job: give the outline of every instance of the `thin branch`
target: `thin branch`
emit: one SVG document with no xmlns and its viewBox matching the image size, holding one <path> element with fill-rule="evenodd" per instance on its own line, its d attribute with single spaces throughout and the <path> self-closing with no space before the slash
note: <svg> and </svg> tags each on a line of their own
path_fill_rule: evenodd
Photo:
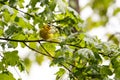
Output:
<svg viewBox="0 0 120 80">
<path fill-rule="evenodd" d="M 28 13 L 16 8 L 17 7 L 10 7 L 14 9 L 27 15 L 34 18 L 35 16 Z"/>
<path fill-rule="evenodd" d="M 41 41 L 46 42 L 52 43 L 61 44 L 61 42 L 54 41 L 42 40 L 44 39 L 38 40 L 18 40 L 6 38 L 0 38 L 0 40 L 12 41 L 17 42 L 43 42 Z M 79 48 L 83 48 L 85 47 L 81 47 L 77 45 L 70 44 L 67 43 L 63 45 L 67 45 Z"/>
<path fill-rule="evenodd" d="M 61 67 L 62 66 L 69 71 L 72 75 L 74 79 L 74 80 L 78 80 L 76 77 L 69 68 L 67 68 L 64 64 L 60 63 Z M 45 49 L 43 45 L 39 42 L 41 46 L 44 50 L 51 58 L 55 59 L 56 58 L 52 56 L 47 50 L 48 49 Z"/>
<path fill-rule="evenodd" d="M 77 45 L 67 43 L 63 45 L 67 45 L 79 48 L 83 48 L 85 47 L 81 47 Z M 51 43 L 61 44 L 61 42 L 51 41 L 45 41 Z"/>
<path fill-rule="evenodd" d="M 46 52 L 47 54 L 48 52 L 48 55 L 39 51 L 35 50 L 37 49 L 32 48 L 29 46 L 24 42 L 23 42 L 28 48 L 32 50 L 45 56 L 47 56 L 53 59 L 55 59 L 55 57 L 51 57 L 53 56 L 49 55 L 50 53 L 44 48 Z M 61 67 L 62 66 L 70 72 L 75 80 L 78 80 L 74 75 L 71 70 L 64 65 L 65 64 L 60 63 Z"/>
<path fill-rule="evenodd" d="M 78 80 L 76 76 L 72 73 L 72 71 L 63 64 L 59 64 L 62 66 L 67 70 L 68 70 L 74 79 L 74 80 Z"/>
<path fill-rule="evenodd" d="M 14 40 L 14 39 L 8 39 L 8 38 L 0 38 L 0 40 L 6 40 L 6 41 L 23 42 L 25 46 L 26 45 L 26 47 L 27 47 L 32 50 L 38 53 L 43 55 L 52 58 L 52 59 L 56 59 L 56 57 L 54 57 L 52 55 L 50 55 L 50 53 L 44 48 L 44 46 L 40 43 L 40 41 L 46 41 L 46 42 L 50 42 L 50 43 L 57 43 L 57 44 L 60 44 L 60 42 L 54 42 L 54 41 L 46 41 L 46 40 Z M 29 45 L 26 44 L 26 42 L 39 42 L 39 43 L 41 44 L 41 47 L 45 50 L 46 53 L 41 52 L 29 46 Z M 72 71 L 67 68 L 64 64 L 60 63 L 61 66 L 62 66 L 66 69 L 71 73 L 74 79 L 76 80 L 78 80 L 75 75 L 72 73 Z M 71 45 L 71 44 L 65 44 L 65 45 L 70 45 L 70 46 L 78 47 L 79 46 Z M 66 63 L 72 66 L 77 68 L 77 67 L 67 62 Z M 46 53 L 48 53 L 46 54 Z"/>
<path fill-rule="evenodd" d="M 54 58 L 45 48 L 45 47 L 39 42 L 40 45 L 43 49 L 50 57 Z"/>
<path fill-rule="evenodd" d="M 0 40 L 12 41 L 17 42 L 35 42 L 46 41 L 44 40 L 18 40 L 6 38 L 0 38 Z"/>
<path fill-rule="evenodd" d="M 27 47 L 32 50 L 36 52 L 45 56 L 52 57 L 48 55 L 35 49 L 30 47 L 31 46 L 29 46 L 24 42 L 23 42 L 26 46 Z"/>
</svg>

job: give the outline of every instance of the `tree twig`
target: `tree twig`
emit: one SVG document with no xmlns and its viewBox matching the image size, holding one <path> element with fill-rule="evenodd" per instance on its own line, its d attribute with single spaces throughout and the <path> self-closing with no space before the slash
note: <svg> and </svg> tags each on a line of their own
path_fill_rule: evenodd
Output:
<svg viewBox="0 0 120 80">
<path fill-rule="evenodd" d="M 51 41 L 41 40 L 17 40 L 5 38 L 0 38 L 0 40 L 12 41 L 17 42 L 22 42 L 25 46 L 34 51 L 45 56 L 49 57 L 53 59 L 57 59 L 51 55 L 50 54 L 44 47 L 40 42 L 43 41 L 45 41 L 51 43 L 55 43 L 60 44 L 60 42 Z M 41 52 L 33 48 L 26 44 L 26 42 L 38 42 L 40 43 L 42 48 L 44 49 L 46 53 Z M 79 80 L 76 78 L 76 75 L 75 77 L 71 70 L 68 69 L 64 64 L 60 63 L 61 67 L 62 66 L 70 72 L 75 79 L 75 80 Z M 67 45 L 76 47 L 80 47 L 75 45 L 70 44 L 64 44 Z M 77 68 L 77 66 L 75 66 L 67 62 L 65 63 L 68 64 L 72 66 Z"/>
<path fill-rule="evenodd" d="M 0 40 L 12 41 L 17 42 L 35 42 L 44 41 L 46 40 L 19 40 L 6 38 L 0 38 Z"/>
<path fill-rule="evenodd" d="M 36 52 L 45 56 L 51 57 L 50 56 L 46 54 L 35 49 L 30 47 L 31 46 L 29 46 L 24 42 L 23 42 L 26 46 L 27 47 L 32 50 Z"/>
<path fill-rule="evenodd" d="M 67 70 L 68 70 L 74 79 L 74 80 L 78 80 L 78 78 L 73 74 L 71 70 L 64 65 L 65 64 L 60 63 L 61 67 L 62 66 Z"/>
<path fill-rule="evenodd" d="M 64 67 L 64 68 L 70 72 L 74 79 L 74 80 L 78 80 L 76 77 L 69 68 L 67 68 L 64 64 L 60 63 L 60 65 Z M 56 59 L 56 58 L 51 55 L 47 50 L 46 48 L 45 50 L 45 48 L 39 41 L 40 45 L 44 50 L 51 58 Z M 68 63 L 67 62 L 67 64 L 68 64 Z"/>
<path fill-rule="evenodd" d="M 17 42 L 43 42 L 41 41 L 46 42 L 52 43 L 61 44 L 61 42 L 55 41 L 51 41 L 40 39 L 42 40 L 18 40 L 6 38 L 0 38 L 0 40 L 12 41 Z M 85 47 L 81 47 L 77 45 L 70 44 L 67 43 L 63 45 L 67 45 L 79 48 L 83 48 Z"/>
<path fill-rule="evenodd" d="M 45 48 L 45 47 L 39 42 L 40 45 L 43 49 L 50 57 L 54 58 Z"/>
<path fill-rule="evenodd" d="M 56 58 L 50 55 L 50 53 L 44 48 L 46 52 L 46 53 L 42 53 L 43 52 L 37 51 L 36 49 L 32 48 L 26 44 L 25 42 L 23 42 L 30 49 L 38 53 L 48 57 L 47 56 L 50 57 L 50 58 L 55 59 Z M 60 63 L 61 66 L 63 66 L 66 70 L 68 70 L 72 75 L 74 79 L 74 80 L 78 80 L 77 77 L 72 72 L 69 68 L 66 67 L 64 64 Z M 46 54 L 46 53 L 48 53 Z"/>
</svg>

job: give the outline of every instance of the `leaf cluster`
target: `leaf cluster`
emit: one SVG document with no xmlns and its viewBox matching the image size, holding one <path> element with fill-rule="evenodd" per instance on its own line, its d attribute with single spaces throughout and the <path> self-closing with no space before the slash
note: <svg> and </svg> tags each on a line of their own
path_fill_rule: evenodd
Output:
<svg viewBox="0 0 120 80">
<path fill-rule="evenodd" d="M 0 54 L 1 59 L 0 60 L 0 79 L 3 80 L 15 80 L 12 73 L 8 70 L 6 69 L 10 66 L 13 67 L 17 66 L 21 72 L 22 71 L 26 69 L 29 73 L 29 70 L 31 66 L 32 61 L 27 57 L 23 59 L 23 62 L 21 59 L 18 55 L 18 51 L 15 50 L 18 46 L 19 43 L 22 48 L 27 47 L 36 53 L 35 56 L 35 61 L 39 64 L 41 65 L 44 60 L 45 56 L 46 57 L 51 61 L 50 66 L 52 66 L 56 65 L 59 67 L 61 67 L 57 73 L 56 71 L 56 80 L 60 80 L 64 78 L 64 75 L 68 75 L 67 79 L 72 80 L 109 80 L 110 78 L 109 76 L 115 75 L 113 78 L 117 80 L 120 79 L 120 67 L 119 69 L 120 64 L 119 53 L 120 49 L 119 46 L 113 43 L 109 42 L 103 42 L 96 37 L 92 37 L 87 34 L 84 29 L 82 24 L 83 22 L 79 15 L 74 12 L 76 11 L 73 11 L 68 8 L 68 4 L 63 0 L 30 0 L 30 1 L 27 5 L 23 6 L 24 0 L 4 0 L 6 1 L 1 0 L 0 3 L 0 43 L 2 52 Z M 99 16 L 106 17 L 104 16 L 107 12 L 107 8 L 109 7 L 113 0 L 93 0 L 92 3 L 92 8 L 101 15 Z M 50 40 L 46 40 L 42 39 L 39 35 L 39 30 L 41 30 L 45 24 L 46 24 L 53 27 L 56 31 L 57 32 L 53 35 L 56 36 L 54 38 Z M 89 18 L 87 23 L 91 23 L 94 26 L 100 24 L 98 23 L 92 23 L 91 18 Z M 5 50 L 7 49 L 14 49 L 13 51 Z M 25 13 L 22 9 L 27 9 Z M 99 22 L 103 23 L 107 21 L 107 19 L 104 20 L 106 21 L 100 22 L 102 21 Z M 107 64 L 104 64 L 105 61 L 108 61 Z M 102 9 L 100 6 L 102 3 Z M 119 10 L 114 13 L 116 14 Z M 24 68 L 24 64 L 25 66 L 27 68 Z M 31 54 L 34 52 L 30 53 Z"/>
</svg>

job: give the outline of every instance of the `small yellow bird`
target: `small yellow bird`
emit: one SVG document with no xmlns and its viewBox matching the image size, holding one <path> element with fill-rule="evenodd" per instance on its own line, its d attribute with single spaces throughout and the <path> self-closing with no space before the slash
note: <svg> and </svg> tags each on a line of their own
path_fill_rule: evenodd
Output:
<svg viewBox="0 0 120 80">
<path fill-rule="evenodd" d="M 40 37 L 41 37 L 46 40 L 51 39 L 52 39 L 53 35 L 52 30 L 51 32 L 51 27 L 48 25 L 44 25 L 42 29 L 40 31 Z"/>
</svg>

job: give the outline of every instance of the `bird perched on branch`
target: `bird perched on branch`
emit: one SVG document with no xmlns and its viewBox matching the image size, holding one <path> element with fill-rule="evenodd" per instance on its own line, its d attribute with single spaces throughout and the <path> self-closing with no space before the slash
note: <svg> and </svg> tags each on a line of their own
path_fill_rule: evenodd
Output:
<svg viewBox="0 0 120 80">
<path fill-rule="evenodd" d="M 54 31 L 50 25 L 44 25 L 42 29 L 40 31 L 40 37 L 46 40 L 54 38 L 53 37 Z"/>
</svg>

